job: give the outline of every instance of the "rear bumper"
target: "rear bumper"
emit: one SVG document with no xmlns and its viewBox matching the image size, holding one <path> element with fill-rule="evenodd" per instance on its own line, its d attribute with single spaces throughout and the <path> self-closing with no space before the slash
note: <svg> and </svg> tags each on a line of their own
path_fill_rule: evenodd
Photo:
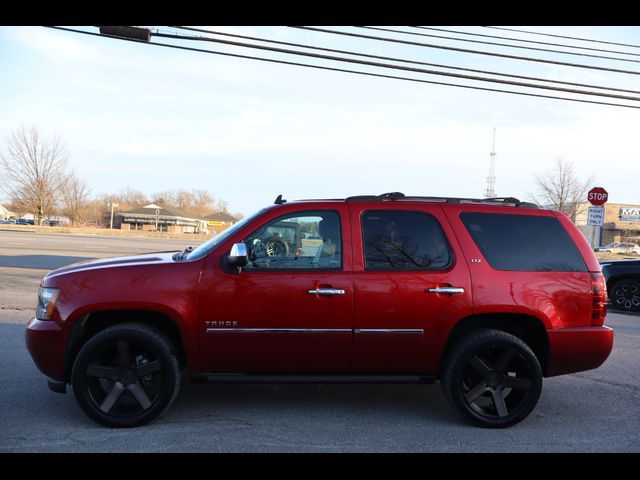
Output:
<svg viewBox="0 0 640 480">
<path fill-rule="evenodd" d="M 60 382 L 64 381 L 65 336 L 60 326 L 55 321 L 41 321 L 34 318 L 26 326 L 25 338 L 26 346 L 37 368 L 49 378 Z"/>
<path fill-rule="evenodd" d="M 584 327 L 564 328 L 547 331 L 550 345 L 548 366 L 546 376 L 553 376 L 588 370 L 596 368 L 603 364 L 610 354 L 613 347 L 614 332 L 610 327 L 603 326 L 601 327 Z"/>
</svg>

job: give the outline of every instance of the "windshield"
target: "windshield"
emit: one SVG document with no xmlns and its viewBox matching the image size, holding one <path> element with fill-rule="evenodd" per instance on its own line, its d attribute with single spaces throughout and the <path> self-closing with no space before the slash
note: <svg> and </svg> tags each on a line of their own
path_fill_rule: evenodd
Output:
<svg viewBox="0 0 640 480">
<path fill-rule="evenodd" d="M 185 256 L 186 260 L 195 260 L 203 257 L 209 253 L 218 245 L 223 242 L 229 237 L 267 209 L 266 208 L 257 212 L 250 216 L 244 218 L 204 243 L 195 248 Z"/>
</svg>

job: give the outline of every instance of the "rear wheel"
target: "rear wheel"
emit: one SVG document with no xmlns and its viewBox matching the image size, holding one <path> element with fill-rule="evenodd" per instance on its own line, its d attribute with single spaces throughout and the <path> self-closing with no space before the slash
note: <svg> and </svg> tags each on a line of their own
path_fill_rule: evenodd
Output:
<svg viewBox="0 0 640 480">
<path fill-rule="evenodd" d="M 614 307 L 628 311 L 640 311 L 640 282 L 632 279 L 624 279 L 615 283 L 610 294 L 612 304 Z"/>
<path fill-rule="evenodd" d="M 455 344 L 445 364 L 441 379 L 444 394 L 453 407 L 470 422 L 485 427 L 499 428 L 511 426 L 525 419 L 536 405 L 541 392 L 542 382 L 542 371 L 536 356 L 524 341 L 504 331 L 482 329 L 468 334 Z"/>
<path fill-rule="evenodd" d="M 148 326 L 137 324 L 120 324 L 103 330 L 90 339 L 81 349 L 74 363 L 71 381 L 75 397 L 83 411 L 91 418 L 102 424 L 112 427 L 134 427 L 148 423 L 163 413 L 170 405 L 177 395 L 180 384 L 180 371 L 174 348 L 170 341 L 158 331 Z"/>
</svg>

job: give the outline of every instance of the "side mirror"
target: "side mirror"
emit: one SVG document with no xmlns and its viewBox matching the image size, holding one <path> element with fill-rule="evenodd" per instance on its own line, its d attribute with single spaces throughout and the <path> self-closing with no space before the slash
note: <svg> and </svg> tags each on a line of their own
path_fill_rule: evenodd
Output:
<svg viewBox="0 0 640 480">
<path fill-rule="evenodd" d="M 247 248 L 244 243 L 237 243 L 232 246 L 230 253 L 227 258 L 227 264 L 232 267 L 240 269 L 246 266 L 248 262 L 248 257 Z"/>
</svg>

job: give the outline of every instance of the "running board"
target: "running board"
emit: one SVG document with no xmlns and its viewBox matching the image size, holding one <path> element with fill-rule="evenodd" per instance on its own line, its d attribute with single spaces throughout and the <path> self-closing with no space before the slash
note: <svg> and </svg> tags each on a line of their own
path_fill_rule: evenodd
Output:
<svg viewBox="0 0 640 480">
<path fill-rule="evenodd" d="M 362 374 L 356 375 L 344 374 L 238 374 L 208 373 L 210 374 L 193 374 L 191 377 L 191 383 L 302 383 L 430 383 L 435 383 L 437 377 L 430 375 L 374 375 Z"/>
</svg>

